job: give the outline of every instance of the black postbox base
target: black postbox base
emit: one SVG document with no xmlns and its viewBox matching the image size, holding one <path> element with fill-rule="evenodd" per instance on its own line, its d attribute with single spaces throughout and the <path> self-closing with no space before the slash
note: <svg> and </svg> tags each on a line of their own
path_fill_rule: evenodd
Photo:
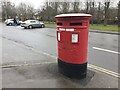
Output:
<svg viewBox="0 0 120 90">
<path fill-rule="evenodd" d="M 58 69 L 60 73 L 70 78 L 79 79 L 85 78 L 87 73 L 87 63 L 81 64 L 74 64 L 63 62 L 62 60 L 58 59 Z"/>
</svg>

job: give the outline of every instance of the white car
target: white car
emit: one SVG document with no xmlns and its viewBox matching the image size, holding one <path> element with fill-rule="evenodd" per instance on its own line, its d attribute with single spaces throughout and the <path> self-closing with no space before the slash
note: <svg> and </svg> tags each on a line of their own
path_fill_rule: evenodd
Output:
<svg viewBox="0 0 120 90">
<path fill-rule="evenodd" d="M 5 23 L 7 26 L 11 26 L 15 25 L 14 20 L 15 19 L 7 19 L 6 18 Z M 17 21 L 17 25 L 20 25 L 21 24 L 19 20 L 15 20 Z"/>
<path fill-rule="evenodd" d="M 6 25 L 11 25 L 9 26 L 13 25 L 14 21 L 14 19 L 6 19 L 5 22 Z"/>
<path fill-rule="evenodd" d="M 38 28 L 41 27 L 39 28 L 44 28 L 45 26 L 45 24 L 44 23 L 37 20 L 28 20 L 24 21 L 22 24 L 21 22 L 21 27 L 24 27 L 26 29 Z"/>
</svg>

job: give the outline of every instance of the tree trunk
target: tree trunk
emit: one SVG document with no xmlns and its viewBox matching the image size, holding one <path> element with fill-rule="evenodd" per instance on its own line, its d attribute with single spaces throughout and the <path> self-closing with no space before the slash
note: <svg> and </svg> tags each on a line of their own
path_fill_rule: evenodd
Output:
<svg viewBox="0 0 120 90">
<path fill-rule="evenodd" d="M 120 30 L 120 2 L 119 0 L 118 7 L 118 26 Z"/>
<path fill-rule="evenodd" d="M 92 5 L 91 10 L 92 8 L 91 12 L 93 16 L 91 24 L 92 24 L 93 27 L 95 16 L 94 17 L 95 13 L 94 15 L 95 9 L 95 2 L 91 2 Z"/>
<path fill-rule="evenodd" d="M 107 13 L 109 12 L 110 0 L 109 2 L 105 2 L 105 11 L 104 22 L 104 26 L 106 26 L 107 25 L 108 17 L 109 14 Z"/>
<path fill-rule="evenodd" d="M 79 11 L 79 4 L 80 6 L 79 2 L 78 2 L 75 0 L 75 2 L 73 4 L 73 11 L 74 13 L 78 13 Z"/>
<path fill-rule="evenodd" d="M 97 14 L 97 26 L 100 22 L 100 16 L 101 6 L 101 2 L 99 2 Z"/>
<path fill-rule="evenodd" d="M 86 5 L 86 13 L 90 12 L 89 11 L 89 2 L 87 0 Z"/>
<path fill-rule="evenodd" d="M 70 4 L 70 2 L 62 2 L 62 13 L 64 13 L 64 14 L 69 12 Z"/>
</svg>

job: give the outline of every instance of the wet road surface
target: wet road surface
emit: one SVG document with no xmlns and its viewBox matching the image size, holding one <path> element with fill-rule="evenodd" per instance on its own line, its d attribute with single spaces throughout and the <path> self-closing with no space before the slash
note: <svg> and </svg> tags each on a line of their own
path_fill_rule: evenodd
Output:
<svg viewBox="0 0 120 90">
<path fill-rule="evenodd" d="M 6 40 L 9 40 L 14 42 L 19 43 L 26 46 L 26 47 L 30 47 L 38 51 L 40 51 L 44 53 L 48 54 L 52 56 L 57 57 L 57 48 L 56 33 L 54 28 L 45 28 L 29 29 L 24 29 L 19 26 L 5 26 L 4 24 L 0 24 L 1 27 L 2 25 L 2 33 L 1 37 L 3 38 L 3 65 L 9 64 L 14 62 L 15 64 L 19 64 L 19 59 L 17 59 L 18 57 L 13 61 L 14 60 L 9 60 L 4 58 L 8 57 L 5 53 L 4 55 L 5 48 L 9 48 L 7 44 L 6 45 Z M 118 52 L 118 35 L 106 34 L 102 33 L 98 33 L 90 32 L 89 35 L 89 40 L 88 57 L 88 63 L 91 64 L 102 67 L 103 68 L 116 72 L 118 72 L 118 54 L 116 53 L 110 52 L 107 50 Z M 8 54 L 11 58 L 12 56 L 12 55 L 10 51 L 7 51 L 10 53 Z M 28 61 L 30 62 L 34 62 L 32 58 Z M 23 62 L 25 62 L 24 59 Z"/>
</svg>

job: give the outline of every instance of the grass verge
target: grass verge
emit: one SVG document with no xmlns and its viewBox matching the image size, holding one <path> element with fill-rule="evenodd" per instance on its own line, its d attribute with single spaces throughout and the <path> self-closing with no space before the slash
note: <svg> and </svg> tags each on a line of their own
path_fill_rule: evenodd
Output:
<svg viewBox="0 0 120 90">
<path fill-rule="evenodd" d="M 108 31 L 116 32 L 120 32 L 120 30 L 118 30 L 118 26 L 116 25 L 106 25 L 108 26 L 100 25 L 92 25 L 94 26 L 90 25 L 90 29 L 95 30 Z"/>
<path fill-rule="evenodd" d="M 93 30 L 97 30 L 106 31 L 119 32 L 120 32 L 120 30 L 119 30 L 117 25 L 106 25 L 108 26 L 100 25 L 90 25 L 90 29 Z M 51 27 L 56 27 L 56 24 L 51 24 L 53 23 L 49 24 L 46 24 L 46 26 Z"/>
</svg>

